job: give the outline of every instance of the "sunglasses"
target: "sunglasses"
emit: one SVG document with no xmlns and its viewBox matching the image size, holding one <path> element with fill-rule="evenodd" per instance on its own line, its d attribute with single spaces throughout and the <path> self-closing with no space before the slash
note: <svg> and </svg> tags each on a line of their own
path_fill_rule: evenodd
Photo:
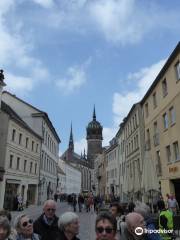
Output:
<svg viewBox="0 0 180 240">
<path fill-rule="evenodd" d="M 23 228 L 24 227 L 28 226 L 28 224 L 33 224 L 33 220 L 31 219 L 29 219 L 29 220 L 22 223 Z"/>
<path fill-rule="evenodd" d="M 97 227 L 96 230 L 96 232 L 101 233 L 105 232 L 104 231 L 108 234 L 112 233 L 113 229 L 108 227 L 106 228 L 101 227 Z"/>
<path fill-rule="evenodd" d="M 48 212 L 52 211 L 55 212 L 57 210 L 53 208 L 48 208 L 47 210 Z"/>
</svg>

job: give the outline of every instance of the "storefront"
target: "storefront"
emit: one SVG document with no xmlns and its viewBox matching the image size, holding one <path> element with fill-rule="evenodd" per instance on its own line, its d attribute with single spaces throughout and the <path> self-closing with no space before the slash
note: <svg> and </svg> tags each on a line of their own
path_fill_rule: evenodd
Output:
<svg viewBox="0 0 180 240">
<path fill-rule="evenodd" d="M 12 210 L 16 210 L 17 208 L 17 204 L 16 197 L 18 193 L 18 189 L 20 182 L 21 181 L 13 180 L 6 180 L 5 190 L 4 201 L 4 209 Z"/>
</svg>

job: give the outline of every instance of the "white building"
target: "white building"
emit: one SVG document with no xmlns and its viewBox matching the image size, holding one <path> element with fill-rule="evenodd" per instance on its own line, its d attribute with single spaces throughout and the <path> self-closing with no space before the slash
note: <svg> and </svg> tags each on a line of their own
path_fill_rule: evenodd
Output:
<svg viewBox="0 0 180 240">
<path fill-rule="evenodd" d="M 106 192 L 107 196 L 110 195 L 119 196 L 119 173 L 118 156 L 118 146 L 116 138 L 113 138 L 110 142 L 110 147 L 105 151 L 106 167 L 106 187 L 107 185 Z"/>
<path fill-rule="evenodd" d="M 57 167 L 58 161 L 59 145 L 60 141 L 59 137 L 48 116 L 47 113 L 44 112 L 25 102 L 14 95 L 13 95 L 8 92 L 3 92 L 2 97 L 3 101 L 9 105 L 21 118 L 21 119 L 39 135 L 42 137 L 43 141 L 42 140 L 41 151 L 40 169 L 39 178 L 39 194 L 38 201 L 41 205 L 46 199 L 52 198 L 54 193 L 57 189 Z"/>
<path fill-rule="evenodd" d="M 57 192 L 60 194 L 64 194 L 66 189 L 66 175 L 64 171 L 58 166 L 57 171 L 58 175 L 58 179 Z"/>
<path fill-rule="evenodd" d="M 3 102 L 1 103 L 0 122 L 0 136 L 2 136 L 0 139 L 0 165 L 4 170 L 4 175 L 3 180 L 0 184 L 0 208 L 6 208 L 11 210 L 16 208 L 15 203 L 15 198 L 19 193 L 23 198 L 24 205 L 27 201 L 30 204 L 36 204 L 38 199 L 38 191 L 40 154 L 40 150 L 41 142 L 42 138 L 29 127 L 8 105 Z"/>
<path fill-rule="evenodd" d="M 126 164 L 125 159 L 126 161 L 125 154 L 125 132 L 123 126 L 123 124 L 121 124 L 118 133 L 117 132 L 116 136 L 118 143 L 118 157 L 119 175 L 118 177 L 119 181 L 119 189 L 120 201 L 123 202 L 127 202 L 128 198 L 127 194 L 126 193 L 127 184 L 125 176 L 125 168 Z"/>
<path fill-rule="evenodd" d="M 59 159 L 59 165 L 61 169 L 62 169 L 66 176 L 66 180 L 65 193 L 68 194 L 73 194 L 71 193 L 79 194 L 81 191 L 81 171 L 77 168 L 75 167 L 71 164 L 66 162 L 61 159 Z"/>
</svg>

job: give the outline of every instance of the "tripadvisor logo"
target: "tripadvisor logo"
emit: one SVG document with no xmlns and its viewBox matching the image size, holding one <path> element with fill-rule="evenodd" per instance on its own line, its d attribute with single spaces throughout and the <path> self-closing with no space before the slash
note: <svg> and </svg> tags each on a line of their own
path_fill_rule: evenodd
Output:
<svg viewBox="0 0 180 240">
<path fill-rule="evenodd" d="M 158 233 L 166 234 L 173 233 L 173 230 L 159 229 L 152 229 L 154 230 L 150 229 L 145 229 L 147 228 L 143 229 L 142 227 L 137 227 L 135 230 L 135 234 L 138 235 L 138 236 L 144 234 L 142 233 L 149 234 L 156 233 L 160 234 Z"/>
</svg>

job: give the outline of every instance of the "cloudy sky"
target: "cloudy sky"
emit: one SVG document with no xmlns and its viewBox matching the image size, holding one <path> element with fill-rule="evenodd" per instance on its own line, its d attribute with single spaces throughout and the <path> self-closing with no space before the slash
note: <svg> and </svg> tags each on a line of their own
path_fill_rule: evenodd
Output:
<svg viewBox="0 0 180 240">
<path fill-rule="evenodd" d="M 103 134 L 104 140 L 102 145 L 107 145 L 109 140 L 113 137 L 117 130 L 118 126 L 129 111 L 133 103 L 139 101 L 155 78 L 167 58 L 179 41 L 180 31 L 180 0 L 171 1 L 141 0 L 0 0 L 0 68 L 4 69 L 7 86 L 6 89 L 40 109 L 47 112 L 61 139 L 60 152 L 64 151 L 68 144 L 70 125 L 72 120 L 75 145 L 75 150 L 80 153 L 86 146 L 86 126 L 92 118 L 93 107 L 95 103 L 97 119 L 104 127 Z"/>
</svg>

